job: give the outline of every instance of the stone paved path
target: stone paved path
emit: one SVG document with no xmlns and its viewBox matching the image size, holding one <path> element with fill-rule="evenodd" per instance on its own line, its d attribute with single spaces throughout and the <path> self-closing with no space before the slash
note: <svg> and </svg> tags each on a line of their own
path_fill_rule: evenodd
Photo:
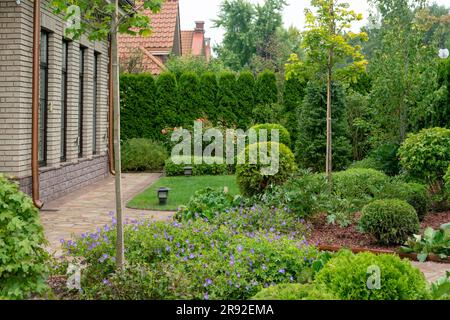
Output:
<svg viewBox="0 0 450 320">
<path fill-rule="evenodd" d="M 41 218 L 49 244 L 49 251 L 58 255 L 61 253 L 60 248 L 60 239 L 70 239 L 74 235 L 80 235 L 86 232 L 95 232 L 97 228 L 111 223 L 111 217 L 109 213 L 115 211 L 114 177 L 110 177 L 106 179 L 52 202 L 46 203 L 44 208 L 41 212 Z M 138 174 L 123 174 L 123 195 L 124 205 L 136 195 L 143 191 L 160 178 L 161 174 L 147 173 L 140 173 Z M 170 219 L 173 213 L 169 212 L 159 212 L 129 209 L 125 208 L 123 217 L 132 219 L 147 218 L 153 218 L 154 220 L 163 221 Z"/>
<path fill-rule="evenodd" d="M 419 268 L 425 276 L 430 283 L 436 282 L 438 279 L 446 275 L 446 271 L 450 272 L 450 264 L 440 263 L 427 262 L 423 263 L 417 262 L 413 262 L 412 264 Z"/>
</svg>

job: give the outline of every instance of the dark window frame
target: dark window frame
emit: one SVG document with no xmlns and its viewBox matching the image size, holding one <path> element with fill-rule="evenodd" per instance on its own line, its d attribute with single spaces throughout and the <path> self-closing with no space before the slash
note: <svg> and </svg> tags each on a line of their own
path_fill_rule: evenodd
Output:
<svg viewBox="0 0 450 320">
<path fill-rule="evenodd" d="M 60 161 L 65 163 L 67 160 L 67 121 L 68 99 L 68 68 L 69 46 L 69 41 L 63 38 L 62 45 L 62 63 L 61 76 L 62 74 L 61 83 L 61 151 L 60 149 L 61 154 Z"/>
<path fill-rule="evenodd" d="M 79 100 L 78 107 L 78 158 L 83 158 L 83 136 L 84 106 L 84 89 L 85 73 L 84 75 L 85 67 L 85 59 L 86 47 L 80 47 L 79 56 L 79 93 L 78 102 Z"/>
<path fill-rule="evenodd" d="M 98 118 L 98 84 L 99 74 L 98 70 L 99 66 L 100 53 L 96 52 L 94 54 L 93 87 L 93 118 L 92 147 L 92 151 L 93 155 L 97 155 L 97 136 L 98 130 L 97 132 Z"/>
<path fill-rule="evenodd" d="M 45 30 L 41 30 L 40 53 L 40 68 L 39 109 L 39 129 L 40 133 L 39 150 L 42 157 L 38 161 L 40 167 L 45 167 L 47 164 L 47 151 L 48 143 L 47 139 L 48 133 L 48 102 L 49 64 L 48 66 L 49 58 L 49 37 L 50 33 Z M 42 44 L 45 37 L 45 56 L 42 55 Z M 44 91 L 44 95 L 42 96 L 42 91 Z M 42 76 L 44 72 L 44 77 Z"/>
</svg>

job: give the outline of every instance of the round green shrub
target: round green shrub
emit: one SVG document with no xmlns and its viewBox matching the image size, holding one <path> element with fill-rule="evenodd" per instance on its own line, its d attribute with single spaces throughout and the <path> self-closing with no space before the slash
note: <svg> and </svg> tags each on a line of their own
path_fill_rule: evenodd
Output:
<svg viewBox="0 0 450 320">
<path fill-rule="evenodd" d="M 255 295 L 251 300 L 282 300 L 286 301 L 291 300 L 336 300 L 334 296 L 326 291 L 324 287 L 318 287 L 312 284 L 279 284 L 281 285 L 272 286 L 264 289 Z"/>
<path fill-rule="evenodd" d="M 440 128 L 434 128 L 430 129 L 425 129 L 416 134 L 409 135 L 402 145 L 399 150 L 400 162 L 402 166 L 408 173 L 412 177 L 431 184 L 436 183 L 440 184 L 450 164 L 450 129 Z"/>
<path fill-rule="evenodd" d="M 169 156 L 169 155 L 165 147 L 160 143 L 147 139 L 132 139 L 127 141 L 123 144 L 121 152 L 122 156 L 122 171 L 153 171 L 162 169 L 166 160 Z"/>
<path fill-rule="evenodd" d="M 315 278 L 315 283 L 324 287 L 339 299 L 346 300 L 414 300 L 429 299 L 428 289 L 426 280 L 422 273 L 417 268 L 413 267 L 409 261 L 401 259 L 394 255 L 375 255 L 371 253 L 363 253 L 355 255 L 348 251 L 342 251 L 326 263 L 322 270 L 318 272 Z M 380 288 L 369 289 L 368 283 L 374 284 L 369 277 L 377 275 L 371 271 L 371 267 L 380 271 Z"/>
<path fill-rule="evenodd" d="M 395 182 L 387 184 L 383 190 L 376 196 L 379 199 L 398 199 L 403 200 L 407 202 L 414 207 L 418 215 L 420 221 L 422 221 L 427 213 L 431 210 L 431 196 L 426 186 L 421 184 L 416 183 Z"/>
<path fill-rule="evenodd" d="M 31 294 L 36 294 L 43 293 L 46 289 L 46 277 L 49 271 L 47 266 L 48 258 L 48 254 L 45 249 L 46 242 L 43 229 L 39 217 L 39 212 L 34 206 L 30 198 L 20 191 L 17 185 L 8 181 L 4 176 L 0 174 L 0 292 L 0 296 L 9 299 L 24 299 L 29 298 Z"/>
<path fill-rule="evenodd" d="M 267 130 L 267 140 L 265 141 L 271 141 L 272 139 L 272 133 L 271 135 L 272 130 L 278 130 L 279 134 L 279 140 L 278 142 L 285 145 L 286 146 L 290 146 L 291 144 L 291 140 L 290 135 L 286 128 L 279 124 L 260 124 L 254 126 L 249 130 L 253 130 L 252 129 L 256 132 L 257 138 L 259 143 L 260 142 L 260 138 L 259 134 L 261 130 Z"/>
<path fill-rule="evenodd" d="M 267 142 L 251 144 L 245 150 L 245 164 L 238 164 L 236 167 L 237 180 L 241 193 L 246 196 L 252 196 L 261 193 L 270 185 L 281 185 L 289 179 L 296 170 L 295 158 L 291 150 L 283 144 Z M 268 159 L 272 159 L 272 148 L 278 148 L 279 154 L 278 160 L 275 154 L 273 157 L 277 160 L 270 164 L 264 164 L 259 154 L 265 147 Z M 254 155 L 257 164 L 252 164 L 249 157 L 250 155 Z M 277 169 L 275 165 L 278 165 L 278 170 L 276 172 L 267 172 L 269 168 Z"/>
<path fill-rule="evenodd" d="M 375 236 L 377 240 L 384 244 L 403 244 L 411 235 L 419 233 L 419 221 L 417 213 L 413 207 L 405 201 L 396 199 L 388 199 L 384 200 L 377 200 L 365 206 L 362 211 L 362 215 L 359 223 L 362 230 Z"/>
</svg>

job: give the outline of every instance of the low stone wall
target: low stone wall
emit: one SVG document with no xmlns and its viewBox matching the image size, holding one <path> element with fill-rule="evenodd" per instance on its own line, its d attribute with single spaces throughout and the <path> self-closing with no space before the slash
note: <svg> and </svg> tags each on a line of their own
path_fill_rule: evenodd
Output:
<svg viewBox="0 0 450 320">
<path fill-rule="evenodd" d="M 97 156 L 92 159 L 82 159 L 77 163 L 68 163 L 56 168 L 42 169 L 40 175 L 40 196 L 42 201 L 47 202 L 61 197 L 105 178 L 109 176 L 108 160 L 108 156 Z M 32 185 L 30 177 L 19 179 L 20 186 L 22 191 L 30 195 L 31 195 Z"/>
</svg>

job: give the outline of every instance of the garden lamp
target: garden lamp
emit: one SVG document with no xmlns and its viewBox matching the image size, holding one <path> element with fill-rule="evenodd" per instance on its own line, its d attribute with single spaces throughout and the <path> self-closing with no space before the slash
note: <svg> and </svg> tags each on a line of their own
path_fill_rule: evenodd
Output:
<svg viewBox="0 0 450 320">
<path fill-rule="evenodd" d="M 439 57 L 442 59 L 447 59 L 449 57 L 450 53 L 449 54 L 449 49 L 443 48 L 445 49 L 440 49 L 439 52 Z"/>
<path fill-rule="evenodd" d="M 184 175 L 187 176 L 192 176 L 193 174 L 193 168 L 188 166 L 189 167 L 185 167 L 184 170 Z"/>
<path fill-rule="evenodd" d="M 163 188 L 158 189 L 157 196 L 158 194 L 159 204 L 160 205 L 167 205 L 168 197 L 170 189 L 168 188 L 163 187 Z"/>
</svg>

